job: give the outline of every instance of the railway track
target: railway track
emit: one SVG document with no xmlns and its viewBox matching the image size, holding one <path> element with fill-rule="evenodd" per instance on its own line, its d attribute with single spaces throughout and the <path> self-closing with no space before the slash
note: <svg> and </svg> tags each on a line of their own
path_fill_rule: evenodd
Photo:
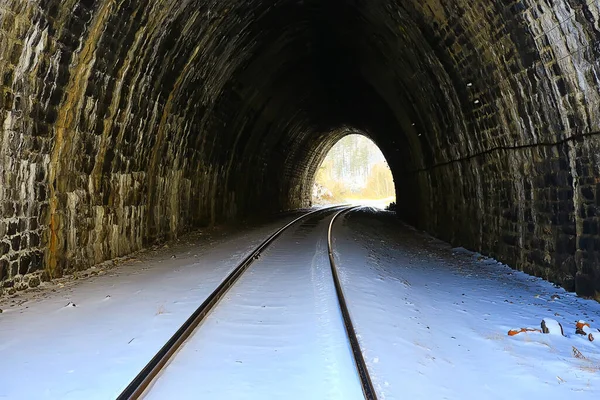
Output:
<svg viewBox="0 0 600 400">
<path fill-rule="evenodd" d="M 123 391 L 116 399 L 121 400 L 137 399 L 145 397 L 152 389 L 152 385 L 184 346 L 186 342 L 194 333 L 211 313 L 222 299 L 256 260 L 260 259 L 262 253 L 275 242 L 287 230 L 301 223 L 310 225 L 309 221 L 320 215 L 326 215 L 333 214 L 327 230 L 327 244 L 329 261 L 339 307 L 343 320 L 346 336 L 350 346 L 357 374 L 359 378 L 364 398 L 368 400 L 377 399 L 350 316 L 336 267 L 333 249 L 333 227 L 337 218 L 343 214 L 353 209 L 348 207 L 333 207 L 309 212 L 295 219 L 278 230 L 263 242 L 236 267 L 194 312 Z"/>
</svg>

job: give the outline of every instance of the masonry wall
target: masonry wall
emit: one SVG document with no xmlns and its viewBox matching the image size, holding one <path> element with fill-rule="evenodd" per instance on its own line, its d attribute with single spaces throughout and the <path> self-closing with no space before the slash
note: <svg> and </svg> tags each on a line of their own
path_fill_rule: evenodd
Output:
<svg viewBox="0 0 600 400">
<path fill-rule="evenodd" d="M 0 281 L 11 287 L 15 277 L 43 271 L 46 279 L 134 251 L 156 240 L 174 237 L 188 230 L 241 217 L 309 205 L 313 173 L 329 148 L 347 131 L 362 131 L 371 137 L 386 155 L 397 183 L 400 216 L 440 237 L 496 257 L 514 267 L 545 278 L 590 297 L 600 292 L 599 162 L 598 158 L 599 107 L 598 63 L 599 5 L 581 0 L 418 0 L 404 2 L 352 0 L 257 1 L 167 0 L 0 0 Z"/>
<path fill-rule="evenodd" d="M 44 277 L 53 277 L 140 249 L 156 239 L 173 237 L 192 228 L 212 224 L 255 211 L 266 213 L 308 204 L 309 191 L 298 189 L 298 179 L 305 179 L 308 162 L 301 157 L 312 147 L 305 143 L 308 130 L 295 106 L 282 111 L 286 98 L 268 93 L 264 86 L 276 84 L 269 80 L 246 85 L 235 73 L 242 67 L 248 67 L 254 38 L 238 34 L 244 29 L 243 9 L 231 14 L 227 6 L 205 2 L 137 1 L 35 1 L 0 1 L 0 62 L 2 98 L 0 148 L 0 282 L 24 274 L 44 270 Z M 255 67 L 267 73 L 280 67 L 274 58 L 267 67 L 260 59 Z M 282 130 L 298 139 L 294 144 L 280 144 Z M 292 156 L 298 171 L 286 166 Z M 277 37 L 285 27 L 272 26 Z M 256 134 L 271 138 L 267 143 Z M 278 49 L 286 43 L 272 43 Z M 278 191 L 286 183 L 291 188 Z M 294 197 L 285 195 L 293 188 Z"/>
<path fill-rule="evenodd" d="M 600 247 L 598 209 L 600 198 L 599 130 L 598 42 L 600 35 L 597 4 L 578 1 L 453 2 L 429 1 L 422 4 L 419 22 L 432 49 L 443 66 L 462 106 L 464 127 L 449 129 L 447 125 L 431 129 L 427 137 L 428 145 L 435 149 L 431 161 L 412 170 L 421 189 L 422 203 L 420 225 L 438 236 L 493 256 L 517 268 L 559 284 L 582 295 L 600 298 Z"/>
</svg>

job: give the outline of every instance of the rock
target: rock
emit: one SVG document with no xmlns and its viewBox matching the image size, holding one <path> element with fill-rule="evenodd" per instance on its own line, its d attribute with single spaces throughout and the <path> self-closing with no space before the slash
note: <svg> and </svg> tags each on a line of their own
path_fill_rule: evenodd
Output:
<svg viewBox="0 0 600 400">
<path fill-rule="evenodd" d="M 13 295 L 16 294 L 16 289 L 13 287 L 11 287 L 8 292 L 9 295 Z"/>
<path fill-rule="evenodd" d="M 22 291 L 28 289 L 28 284 L 24 282 L 20 282 L 15 285 L 15 289 L 18 291 Z"/>
<path fill-rule="evenodd" d="M 593 298 L 595 293 L 594 282 L 593 278 L 591 275 L 578 272 L 575 279 L 576 287 L 576 292 L 578 296 L 585 298 Z"/>
<path fill-rule="evenodd" d="M 28 283 L 29 287 L 34 288 L 40 285 L 41 282 L 39 277 L 37 276 L 33 276 L 29 279 Z"/>
<path fill-rule="evenodd" d="M 47 282 L 51 280 L 49 273 L 47 271 L 43 271 L 41 275 L 40 276 L 41 281 L 43 282 Z"/>
<path fill-rule="evenodd" d="M 557 335 L 564 336 L 564 331 L 562 326 L 560 323 L 553 319 L 548 318 L 544 318 L 541 323 L 542 332 L 546 334 Z"/>
</svg>

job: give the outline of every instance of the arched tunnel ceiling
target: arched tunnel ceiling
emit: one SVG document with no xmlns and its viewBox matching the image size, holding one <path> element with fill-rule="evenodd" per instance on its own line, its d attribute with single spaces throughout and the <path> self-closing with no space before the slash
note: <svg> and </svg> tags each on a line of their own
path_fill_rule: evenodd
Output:
<svg viewBox="0 0 600 400">
<path fill-rule="evenodd" d="M 600 291 L 600 228 L 596 213 L 600 195 L 598 163 L 598 5 L 580 0 L 413 0 L 401 1 L 331 0 L 227 1 L 105 0 L 0 0 L 0 69 L 2 73 L 1 200 L 0 231 L 0 280 L 44 270 L 49 277 L 134 251 L 152 241 L 210 223 L 308 205 L 314 171 L 331 146 L 348 131 L 363 131 L 380 146 L 392 169 L 396 182 L 399 214 L 408 221 L 447 240 L 493 255 L 513 266 L 593 297 Z"/>
</svg>

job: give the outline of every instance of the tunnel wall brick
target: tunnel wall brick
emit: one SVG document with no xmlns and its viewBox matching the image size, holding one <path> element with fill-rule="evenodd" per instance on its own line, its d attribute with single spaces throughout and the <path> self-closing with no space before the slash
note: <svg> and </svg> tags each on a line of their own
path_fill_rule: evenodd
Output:
<svg viewBox="0 0 600 400">
<path fill-rule="evenodd" d="M 314 147 L 313 127 L 306 123 L 306 115 L 294 92 L 270 95 L 286 78 L 272 79 L 297 47 L 286 46 L 299 29 L 275 18 L 269 27 L 274 31 L 251 30 L 245 18 L 252 14 L 262 15 L 272 7 L 257 0 L 232 7 L 226 2 L 117 1 L 0 0 L 0 82 L 2 98 L 0 140 L 0 280 L 10 287 L 21 274 L 44 271 L 46 277 L 54 277 L 138 250 L 152 241 L 173 238 L 186 231 L 256 213 L 267 213 L 309 205 L 310 188 L 304 185 L 309 167 L 307 159 Z M 260 70 L 262 80 L 245 77 L 245 70 Z M 265 54 L 253 64 L 249 64 L 259 44 Z M 286 164 L 290 162 L 300 162 L 301 171 Z"/>
<path fill-rule="evenodd" d="M 53 115 L 41 113 L 39 105 L 42 101 L 51 102 L 51 96 L 40 99 L 34 98 L 34 92 L 45 84 L 39 72 L 44 68 L 41 64 L 41 51 L 47 40 L 47 31 L 36 24 L 40 14 L 34 7 L 18 1 L 4 3 L 0 8 L 0 51 L 4 56 L 0 57 L 1 85 L 1 101 L 0 114 L 3 122 L 0 133 L 0 280 L 41 270 L 44 266 L 44 245 L 47 225 L 45 215 L 48 205 L 48 189 L 46 180 L 48 169 L 48 150 L 51 146 L 51 140 L 48 136 L 48 122 Z M 12 286 L 13 282 L 7 282 L 6 286 Z"/>
<path fill-rule="evenodd" d="M 598 80 L 599 4 L 574 1 L 547 2 L 531 0 L 506 2 L 450 2 L 429 1 L 415 7 L 427 7 L 418 18 L 430 44 L 447 71 L 463 107 L 465 126 L 457 129 L 430 128 L 425 139 L 433 149 L 431 161 L 412 172 L 420 184 L 422 206 L 418 225 L 447 240 L 495 257 L 518 269 L 549 280 L 585 296 L 600 298 L 600 280 L 597 184 L 600 180 L 598 99 L 600 95 Z M 440 145 L 442 140 L 450 141 L 456 135 L 455 145 Z"/>
</svg>

